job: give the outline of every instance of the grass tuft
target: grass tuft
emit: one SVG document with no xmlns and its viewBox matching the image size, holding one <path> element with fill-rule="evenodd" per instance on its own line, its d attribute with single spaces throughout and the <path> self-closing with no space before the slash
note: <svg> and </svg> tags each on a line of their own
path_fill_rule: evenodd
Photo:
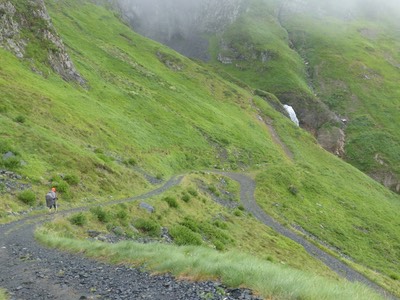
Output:
<svg viewBox="0 0 400 300">
<path fill-rule="evenodd" d="M 258 292 L 264 297 L 278 299 L 371 299 L 383 299 L 366 287 L 359 284 L 350 283 L 346 281 L 337 282 L 328 280 L 314 275 L 255 258 L 252 256 L 234 251 L 232 252 L 221 253 L 211 249 L 202 247 L 186 246 L 182 247 L 159 244 L 146 245 L 129 242 L 123 242 L 116 244 L 109 244 L 76 240 L 59 237 L 52 232 L 41 229 L 34 234 L 40 242 L 52 247 L 85 254 L 90 257 L 105 257 L 114 263 L 125 262 L 145 264 L 150 271 L 165 272 L 171 272 L 177 276 L 200 278 L 219 279 L 225 284 L 232 287 L 246 287 Z"/>
<path fill-rule="evenodd" d="M 36 194 L 31 190 L 24 190 L 18 194 L 18 199 L 22 201 L 24 203 L 28 205 L 33 206 L 36 204 Z"/>
</svg>

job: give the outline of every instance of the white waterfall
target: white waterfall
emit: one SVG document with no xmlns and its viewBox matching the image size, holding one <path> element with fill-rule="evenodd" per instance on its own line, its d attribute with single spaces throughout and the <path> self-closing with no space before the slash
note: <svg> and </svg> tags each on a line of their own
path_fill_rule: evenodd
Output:
<svg viewBox="0 0 400 300">
<path fill-rule="evenodd" d="M 298 120 L 295 112 L 292 106 L 286 105 L 287 104 L 283 105 L 284 109 L 288 112 L 289 115 L 291 120 L 298 126 L 299 126 L 299 120 Z"/>
</svg>

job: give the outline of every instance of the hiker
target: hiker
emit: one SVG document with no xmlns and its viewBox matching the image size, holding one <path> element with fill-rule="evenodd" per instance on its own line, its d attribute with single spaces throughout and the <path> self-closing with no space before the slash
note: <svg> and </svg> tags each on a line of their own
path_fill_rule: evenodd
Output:
<svg viewBox="0 0 400 300">
<path fill-rule="evenodd" d="M 45 198 L 46 200 L 46 204 L 49 210 L 50 213 L 52 211 L 50 210 L 54 207 L 56 213 L 57 211 L 57 207 L 56 200 L 58 199 L 56 193 L 56 188 L 54 187 L 46 194 Z"/>
</svg>

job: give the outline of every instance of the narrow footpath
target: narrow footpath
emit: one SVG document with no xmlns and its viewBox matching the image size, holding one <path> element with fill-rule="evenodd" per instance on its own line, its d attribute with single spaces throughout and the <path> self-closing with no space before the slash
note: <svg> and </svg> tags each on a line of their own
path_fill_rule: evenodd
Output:
<svg viewBox="0 0 400 300">
<path fill-rule="evenodd" d="M 0 287 L 6 289 L 12 299 L 42 300 L 51 299 L 129 299 L 190 300 L 214 299 L 235 300 L 261 300 L 246 289 L 230 289 L 217 282 L 210 281 L 204 282 L 193 282 L 178 280 L 168 274 L 154 276 L 140 269 L 120 265 L 116 266 L 98 262 L 84 257 L 42 247 L 34 239 L 34 229 L 44 222 L 51 221 L 54 215 L 40 215 L 38 216 L 29 216 L 21 220 L 6 224 L 0 226 Z M 257 204 L 254 197 L 255 181 L 243 174 L 220 172 L 214 172 L 231 178 L 237 181 L 241 187 L 240 198 L 246 210 L 253 214 L 258 220 L 283 235 L 302 245 L 309 254 L 320 260 L 339 275 L 351 281 L 359 281 L 373 288 L 388 299 L 398 299 L 382 288 L 334 257 L 328 254 L 305 239 L 281 225 L 265 213 Z M 177 176 L 172 178 L 159 188 L 142 195 L 130 198 L 103 203 L 102 206 L 141 200 L 160 194 L 180 183 L 183 176 Z M 75 212 L 87 210 L 100 204 L 67 210 L 57 213 L 65 216 Z"/>
<path fill-rule="evenodd" d="M 195 282 L 179 280 L 168 274 L 160 275 L 152 275 L 142 269 L 119 265 L 111 265 L 92 260 L 81 256 L 42 247 L 34 239 L 34 229 L 41 224 L 52 220 L 55 215 L 41 215 L 39 216 L 30 216 L 16 222 L 0 225 L 0 287 L 6 289 L 12 300 L 37 300 L 58 299 L 62 300 L 93 299 L 133 299 L 162 300 L 202 300 L 206 299 L 227 300 L 262 300 L 247 289 L 230 289 L 215 281 Z M 166 182 L 163 186 L 148 193 L 131 198 L 103 203 L 102 206 L 141 200 L 157 195 L 180 183 L 182 176 L 177 176 Z M 96 205 L 62 211 L 57 214 L 65 216 L 71 213 L 87 210 Z"/>
<path fill-rule="evenodd" d="M 263 209 L 258 205 L 254 197 L 254 194 L 256 185 L 254 180 L 243 174 L 223 172 L 216 172 L 222 175 L 229 177 L 239 183 L 241 187 L 240 198 L 243 205 L 248 212 L 252 213 L 254 217 L 267 226 L 269 226 L 277 232 L 303 246 L 306 251 L 312 256 L 320 260 L 321 261 L 332 270 L 342 277 L 352 282 L 360 282 L 372 288 L 388 299 L 399 299 L 375 283 L 356 271 L 346 264 L 335 257 L 319 248 L 301 236 L 290 230 L 282 225 L 265 213 Z"/>
</svg>

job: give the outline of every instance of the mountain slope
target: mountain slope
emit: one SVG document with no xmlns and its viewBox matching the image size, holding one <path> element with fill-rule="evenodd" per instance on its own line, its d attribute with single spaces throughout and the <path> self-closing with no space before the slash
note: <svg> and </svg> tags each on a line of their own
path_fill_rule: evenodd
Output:
<svg viewBox="0 0 400 300">
<path fill-rule="evenodd" d="M 155 1 L 145 4 L 140 0 L 125 1 L 119 0 L 121 15 L 140 33 L 157 40 L 188 56 L 206 60 L 217 68 L 225 78 L 232 81 L 232 76 L 254 89 L 273 93 L 281 103 L 293 106 L 300 121 L 300 126 L 311 132 L 325 149 L 341 157 L 390 189 L 400 193 L 399 153 L 400 145 L 398 132 L 399 108 L 397 85 L 399 78 L 398 35 L 400 8 L 394 1 L 339 1 L 228 0 L 224 1 L 204 0 L 195 3 L 185 2 L 184 8 L 171 1 Z M 158 14 L 156 19 L 150 17 L 153 13 Z"/>
<path fill-rule="evenodd" d="M 47 79 L 30 71 L 28 66 L 21 63 L 2 49 L 2 69 L 3 109 L 2 120 L 5 124 L 4 128 L 13 128 L 13 135 L 9 137 L 4 133 L 5 145 L 3 151 L 14 150 L 27 163 L 26 168 L 33 179 L 38 180 L 47 171 L 52 169 L 56 172 L 62 166 L 72 171 L 77 168 L 88 176 L 87 185 L 96 185 L 91 180 L 109 181 L 109 177 L 101 178 L 102 172 L 122 178 L 124 173 L 133 173 L 132 168 L 121 163 L 130 159 L 151 174 L 163 176 L 183 169 L 191 169 L 196 166 L 235 165 L 246 165 L 279 159 L 274 146 L 249 105 L 250 95 L 212 75 L 185 58 L 171 54 L 170 50 L 135 35 L 127 28 L 110 20 L 111 14 L 98 8 L 93 13 L 87 12 L 89 6 L 83 6 L 86 10 L 73 18 L 65 11 L 60 12 L 59 18 L 54 20 L 55 25 L 65 29 L 63 37 L 75 62 L 88 82 L 88 88 L 84 89 L 64 82 L 51 72 Z M 115 182 L 110 182 L 110 191 L 121 189 L 123 185 L 122 181 L 114 187 Z M 38 155 L 41 161 L 33 168 L 31 159 Z M 98 22 L 108 22 L 108 28 L 98 28 Z M 14 122 L 17 115 L 24 115 L 24 122 Z M 81 24 L 85 14 L 90 14 L 89 22 Z M 49 7 L 57 12 L 57 2 Z M 216 159 L 221 149 L 223 157 Z M 38 149 L 41 139 L 45 144 Z M 23 137 L 24 132 L 29 132 L 28 137 Z"/>
<path fill-rule="evenodd" d="M 400 143 L 397 124 L 400 119 L 397 83 L 399 79 L 397 50 L 399 44 L 398 25 L 394 18 L 399 12 L 397 6 L 391 7 L 372 1 L 367 5 L 353 4 L 334 6 L 329 1 L 325 3 L 278 1 L 251 1 L 250 9 L 224 32 L 216 46 L 214 58 L 224 70 L 243 80 L 253 87 L 274 93 L 282 103 L 291 104 L 297 111 L 301 126 L 311 131 L 324 148 L 340 156 L 381 183 L 395 191 L 400 192 L 399 154 L 400 150 Z"/>
<path fill-rule="evenodd" d="M 399 163 L 400 143 L 396 119 L 400 121 L 399 96 L 397 84 L 399 78 L 398 55 L 396 51 L 400 43 L 399 36 L 397 32 L 398 24 L 391 22 L 392 18 L 386 15 L 379 16 L 379 8 L 376 11 L 353 16 L 350 20 L 343 20 L 336 16 L 328 16 L 328 21 L 315 27 L 316 17 L 310 16 L 308 21 L 304 21 L 304 15 L 295 14 L 287 17 L 285 21 L 294 45 L 310 64 L 311 79 L 316 92 L 319 96 L 330 108 L 346 118 L 347 125 L 346 132 L 347 138 L 345 159 L 377 180 L 396 191 L 400 192 L 399 177 Z M 369 20 L 364 16 L 371 17 L 371 13 L 377 17 Z M 382 12 L 387 12 L 385 5 L 381 5 Z M 395 15 L 399 13 L 399 9 L 390 11 Z"/>
<path fill-rule="evenodd" d="M 201 66 L 163 46 L 139 36 L 116 18 L 113 12 L 86 2 L 72 0 L 63 2 L 50 0 L 46 2 L 55 27 L 62 38 L 77 69 L 86 82 L 85 86 L 63 80 L 45 60 L 38 62 L 36 56 L 20 59 L 6 50 L 0 48 L 1 132 L 2 167 L 24 177 L 18 181 L 5 176 L 0 200 L 2 216 L 29 207 L 17 200 L 20 188 L 6 188 L 6 184 L 18 182 L 29 185 L 37 199 L 41 199 L 51 184 L 57 184 L 62 205 L 69 206 L 104 200 L 111 196 L 117 197 L 130 196 L 149 189 L 158 180 L 186 171 L 219 168 L 244 171 L 254 174 L 257 181 L 257 201 L 276 218 L 291 226 L 300 226 L 335 249 L 353 258 L 352 263 L 369 276 L 394 292 L 399 294 L 398 270 L 399 260 L 397 253 L 400 242 L 398 217 L 399 198 L 354 168 L 321 149 L 311 135 L 295 126 L 286 118 L 276 111 L 263 99 L 219 77 L 206 67 Z M 293 253 L 302 253 L 300 248 L 271 233 L 261 236 L 269 242 L 267 247 L 262 239 L 255 242 L 256 248 L 241 245 L 238 249 L 265 257 L 271 247 L 278 257 L 290 258 Z M 213 218 L 206 206 L 194 212 L 207 223 Z M 178 224 L 182 223 L 186 214 L 193 213 L 182 210 L 172 219 Z M 302 269 L 299 260 L 313 261 L 307 255 L 290 264 Z M 31 60 L 41 65 L 41 73 L 32 71 Z M 176 190 L 175 197 L 181 197 L 182 190 Z M 197 188 L 198 180 L 189 183 Z M 215 178 L 209 181 L 214 184 L 220 180 Z M 258 232 L 265 232 L 253 223 Z M 320 265 L 319 274 L 326 272 Z M 200 172 L 202 180 L 208 177 Z M 8 158 L 10 152 L 15 156 Z"/>
</svg>

